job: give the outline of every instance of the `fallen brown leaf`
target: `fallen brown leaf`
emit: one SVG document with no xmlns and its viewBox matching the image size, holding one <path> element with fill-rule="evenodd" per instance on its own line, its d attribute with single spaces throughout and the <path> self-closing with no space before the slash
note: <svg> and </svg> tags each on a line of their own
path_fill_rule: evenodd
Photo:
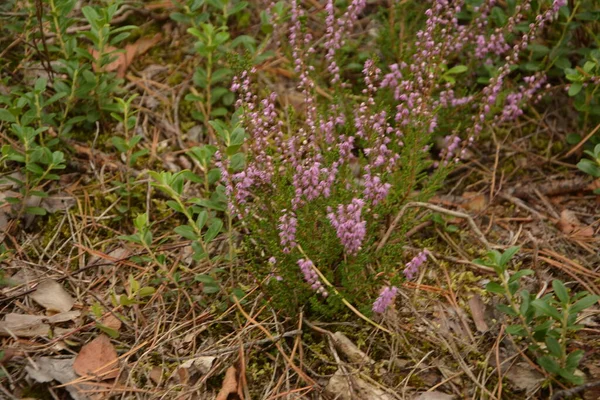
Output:
<svg viewBox="0 0 600 400">
<path fill-rule="evenodd" d="M 100 319 L 100 323 L 105 326 L 116 331 L 117 331 L 121 328 L 122 324 L 121 320 L 120 320 L 112 314 L 109 314 Z"/>
<path fill-rule="evenodd" d="M 156 385 L 160 385 L 162 378 L 163 372 L 162 368 L 158 366 L 153 366 L 149 373 L 149 377 Z"/>
<path fill-rule="evenodd" d="M 566 209 L 561 212 L 560 219 L 557 224 L 557 227 L 564 233 L 572 236 L 583 237 L 590 237 L 594 236 L 594 231 L 593 227 L 583 225 L 579 220 L 574 212 Z"/>
<path fill-rule="evenodd" d="M 73 367 L 76 373 L 81 376 L 91 375 L 96 376 L 101 380 L 116 378 L 120 372 L 116 368 L 118 364 L 118 357 L 116 351 L 107 335 L 101 335 L 90 342 L 83 346 L 76 358 Z"/>
<path fill-rule="evenodd" d="M 478 212 L 484 210 L 487 206 L 487 197 L 481 193 L 473 192 L 464 192 L 462 196 L 464 200 L 463 206 L 466 210 Z"/>
<path fill-rule="evenodd" d="M 378 387 L 374 386 L 357 376 L 350 377 L 352 381 L 352 388 L 349 384 L 349 377 L 339 368 L 334 375 L 330 379 L 325 389 L 325 393 L 333 398 L 340 400 L 391 400 L 395 398 Z"/>
<path fill-rule="evenodd" d="M 70 321 L 80 316 L 80 311 L 69 311 L 71 312 L 60 313 L 49 317 L 45 316 L 29 315 L 10 313 L 6 315 L 4 321 L 0 322 L 0 336 L 10 336 L 14 335 L 18 337 L 25 337 L 48 336 L 52 324 Z M 54 335 L 62 335 L 68 332 L 68 329 L 58 328 L 54 328 Z"/>
<path fill-rule="evenodd" d="M 116 71 L 117 77 L 120 78 L 124 78 L 127 70 L 135 58 L 135 57 L 143 54 L 156 45 L 162 38 L 162 34 L 158 33 L 152 38 L 143 37 L 139 39 L 134 43 L 126 45 L 124 50 L 112 55 L 117 58 L 103 67 L 105 72 L 109 72 Z M 90 49 L 90 53 L 95 60 L 101 55 L 96 49 Z M 108 45 L 105 50 L 107 52 L 117 52 L 119 49 Z"/>
<path fill-rule="evenodd" d="M 222 387 L 217 396 L 215 400 L 231 400 L 227 398 L 231 394 L 236 394 L 238 390 L 237 372 L 236 367 L 232 366 L 227 369 L 222 385 Z"/>
<path fill-rule="evenodd" d="M 38 284 L 35 291 L 29 295 L 33 300 L 42 306 L 48 311 L 58 313 L 70 311 L 75 302 L 74 300 L 58 282 L 49 279 Z"/>
<path fill-rule="evenodd" d="M 468 302 L 473 320 L 478 331 L 483 333 L 488 331 L 489 329 L 484 317 L 485 311 L 485 306 L 481 299 L 477 294 L 470 298 Z"/>
<path fill-rule="evenodd" d="M 42 357 L 34 361 L 33 365 L 26 366 L 25 369 L 30 379 L 40 383 L 50 382 L 56 380 L 62 384 L 66 384 L 75 380 L 78 378 L 73 369 L 74 358 L 65 358 Z M 94 400 L 83 391 L 93 391 L 97 386 L 84 383 L 67 385 L 66 388 L 73 400 Z"/>
</svg>

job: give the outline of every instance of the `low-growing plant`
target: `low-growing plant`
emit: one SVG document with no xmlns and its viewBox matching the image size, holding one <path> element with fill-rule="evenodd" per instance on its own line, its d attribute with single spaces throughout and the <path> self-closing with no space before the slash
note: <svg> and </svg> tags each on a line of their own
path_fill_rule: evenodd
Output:
<svg viewBox="0 0 600 400">
<path fill-rule="evenodd" d="M 171 14 L 171 19 L 192 25 L 186 31 L 193 36 L 196 41 L 194 45 L 195 50 L 199 57 L 193 77 L 193 86 L 190 93 L 185 96 L 185 100 L 192 102 L 198 109 L 191 114 L 195 119 L 202 122 L 212 137 L 214 132 L 209 123 L 211 119 L 227 116 L 230 112 L 229 107 L 234 103 L 234 96 L 227 88 L 233 74 L 231 53 L 238 47 L 242 47 L 251 55 L 257 54 L 256 39 L 247 35 L 240 35 L 232 39 L 229 30 L 228 21 L 240 15 L 248 6 L 248 2 L 244 1 L 224 0 L 188 0 L 181 8 L 180 12 Z M 264 59 L 264 56 L 254 61 L 259 62 Z"/>
<path fill-rule="evenodd" d="M 571 350 L 572 335 L 583 327 L 578 322 L 579 313 L 597 303 L 600 297 L 584 291 L 572 294 L 561 280 L 552 280 L 553 292 L 539 296 L 531 293 L 521 285 L 521 277 L 534 274 L 534 270 L 524 269 L 511 273 L 510 268 L 511 260 L 520 247 L 512 247 L 501 253 L 495 250 L 490 251 L 485 259 L 478 259 L 473 262 L 494 268 L 500 281 L 487 283 L 486 291 L 503 296 L 506 303 L 497 304 L 498 310 L 507 315 L 510 320 L 505 332 L 526 341 L 529 351 L 535 355 L 537 363 L 549 373 L 559 377 L 572 384 L 583 384 L 583 377 L 576 371 L 585 352 L 581 349 Z"/>
<path fill-rule="evenodd" d="M 373 296 L 383 287 L 379 298 L 389 305 L 398 284 L 405 277 L 398 273 L 398 264 L 421 264 L 427 255 L 402 257 L 403 235 L 418 222 L 414 212 L 408 212 L 386 232 L 381 230 L 408 201 L 422 201 L 431 197 L 487 123 L 500 124 L 518 117 L 525 102 L 533 97 L 541 87 L 543 76 L 525 76 L 520 87 L 505 88 L 504 83 L 518 61 L 520 54 L 540 27 L 551 22 L 564 2 L 555 2 L 548 8 L 538 10 L 539 18 L 524 33 L 514 28 L 528 8 L 518 5 L 501 29 L 480 30 L 493 10 L 491 1 L 469 9 L 469 25 L 458 21 L 461 5 L 437 0 L 426 13 L 425 28 L 415 34 L 416 41 L 413 45 L 404 44 L 401 61 L 382 66 L 376 57 L 365 62 L 362 69 L 362 85 L 350 88 L 336 59 L 345 42 L 345 33 L 357 20 L 365 4 L 359 1 L 351 1 L 346 10 L 339 13 L 331 0 L 325 6 L 326 29 L 323 38 L 316 42 L 306 28 L 306 10 L 294 0 L 289 9 L 288 35 L 290 60 L 297 78 L 297 89 L 303 100 L 302 108 L 280 110 L 276 93 L 264 95 L 253 85 L 253 70 L 244 71 L 235 77 L 231 89 L 238 94 L 239 118 L 225 125 L 228 131 L 244 131 L 244 140 L 239 151 L 221 148 L 216 155 L 221 169 L 221 179 L 230 203 L 229 211 L 241 220 L 250 231 L 248 247 L 256 250 L 256 275 L 263 279 L 274 274 L 282 279 L 270 279 L 268 285 L 282 305 L 293 308 L 308 301 L 314 309 L 330 316 L 349 301 L 359 303 L 364 311 L 371 308 Z M 488 70 L 489 78 L 477 85 L 475 70 Z M 440 135 L 444 136 L 441 151 L 433 153 L 433 143 Z M 327 71 L 318 71 L 323 59 L 327 64 Z"/>
</svg>

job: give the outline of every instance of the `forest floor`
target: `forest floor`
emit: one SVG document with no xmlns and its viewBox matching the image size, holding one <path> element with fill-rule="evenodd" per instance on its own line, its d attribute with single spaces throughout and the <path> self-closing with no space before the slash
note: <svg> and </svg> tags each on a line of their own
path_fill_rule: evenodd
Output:
<svg viewBox="0 0 600 400">
<path fill-rule="evenodd" d="M 76 399 L 301 399 L 547 399 L 567 388 L 549 376 L 523 352 L 524 346 L 505 333 L 506 325 L 484 287 L 496 274 L 473 261 L 485 246 L 521 246 L 515 260 L 519 268 L 529 268 L 536 272 L 525 280 L 531 293 L 547 293 L 554 278 L 562 279 L 568 286 L 600 295 L 600 197 L 591 192 L 598 184 L 574 167 L 582 150 L 565 148 L 565 135 L 577 126 L 560 98 L 527 114 L 509 131 L 493 132 L 476 143 L 462 164 L 449 177 L 440 193 L 419 211 L 441 215 L 409 231 L 408 248 L 419 248 L 427 239 L 432 256 L 416 281 L 404 283 L 395 306 L 376 320 L 377 328 L 348 311 L 337 321 L 321 322 L 299 312 L 295 317 L 286 316 L 273 309 L 257 281 L 241 272 L 223 271 L 224 281 L 241 287 L 245 297 L 216 305 L 203 289 L 206 282 L 193 277 L 207 275 L 210 266 L 192 261 L 190 241 L 164 245 L 159 250 L 171 263 L 165 272 L 148 266 L 149 251 L 120 239 L 131 231 L 119 230 L 119 197 L 110 181 L 130 174 L 143 202 L 152 203 L 149 179 L 142 171 L 132 170 L 118 156 L 102 151 L 104 138 L 84 141 L 73 138 L 69 144 L 73 157 L 51 196 L 40 201 L 53 213 L 46 216 L 29 215 L 16 222 L 0 209 L 0 239 L 13 250 L 0 260 L 6 281 L 0 292 L 2 349 L 0 399 Z M 154 49 L 133 59 L 125 76 L 127 88 L 142 93 L 138 128 L 149 141 L 150 164 L 175 172 L 191 167 L 184 151 L 207 140 L 180 104 L 195 71 L 192 57 L 183 55 L 181 61 L 168 61 L 168 53 L 179 45 L 179 30 L 168 24 L 169 37 L 154 37 Z M 586 352 L 580 366 L 588 382 L 600 381 L 600 308 L 594 306 L 579 317 L 584 326 L 571 345 Z M 600 399 L 600 386 L 575 395 L 586 400 Z M 224 239 L 215 241 L 213 252 L 228 250 Z M 168 283 L 180 268 L 183 272 L 176 287 Z M 0 185 L 0 197 L 13 189 Z"/>
</svg>

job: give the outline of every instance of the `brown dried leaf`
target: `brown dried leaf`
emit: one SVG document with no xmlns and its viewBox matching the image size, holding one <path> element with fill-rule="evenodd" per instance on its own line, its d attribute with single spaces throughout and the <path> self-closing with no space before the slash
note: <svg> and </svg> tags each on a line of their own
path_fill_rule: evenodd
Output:
<svg viewBox="0 0 600 400">
<path fill-rule="evenodd" d="M 515 390 L 522 391 L 526 391 L 526 393 L 531 394 L 537 391 L 544 380 L 544 376 L 534 369 L 524 361 L 519 363 L 515 364 L 506 372 L 505 376 L 510 382 Z"/>
<path fill-rule="evenodd" d="M 124 78 L 127 70 L 136 56 L 140 56 L 156 45 L 162 38 L 162 34 L 158 33 L 152 38 L 143 37 L 139 39 L 134 43 L 126 45 L 124 50 L 115 54 L 116 59 L 109 64 L 104 66 L 104 71 L 109 72 L 116 71 L 117 77 L 120 78 Z M 96 49 L 90 49 L 90 52 L 94 59 L 97 59 L 100 55 Z M 114 52 L 119 49 L 108 45 L 105 50 L 107 52 Z"/>
<path fill-rule="evenodd" d="M 217 396 L 215 400 L 228 400 L 228 396 L 231 394 L 236 394 L 238 390 L 237 371 L 235 367 L 236 366 L 232 366 L 227 369 L 222 385 L 222 387 Z"/>
<path fill-rule="evenodd" d="M 122 325 L 122 322 L 118 318 L 111 314 L 107 314 L 109 315 L 104 316 L 100 321 L 101 324 L 107 327 L 116 331 L 118 331 Z"/>
<path fill-rule="evenodd" d="M 577 217 L 575 213 L 566 209 L 561 212 L 560 219 L 557 224 L 557 227 L 564 233 L 572 236 L 583 237 L 590 237 L 594 236 L 594 229 L 590 226 L 586 226 L 582 224 Z"/>
<path fill-rule="evenodd" d="M 57 313 L 70 311 L 75 302 L 74 300 L 58 282 L 48 279 L 39 284 L 34 292 L 29 295 L 36 302 L 42 306 L 48 311 Z"/>
<path fill-rule="evenodd" d="M 154 366 L 150 371 L 149 373 L 149 377 L 156 385 L 160 385 L 162 378 L 163 372 L 162 368 L 158 366 Z"/>
<path fill-rule="evenodd" d="M 83 346 L 76 358 L 73 366 L 76 373 L 81 376 L 90 375 L 99 377 L 102 380 L 116 378 L 120 372 L 117 370 L 118 362 L 118 357 L 116 351 L 107 335 L 101 335 L 90 342 Z"/>
<path fill-rule="evenodd" d="M 485 306 L 480 297 L 476 293 L 468 302 L 473 320 L 478 331 L 483 333 L 488 331 L 489 329 L 484 317 L 485 311 Z"/>
<path fill-rule="evenodd" d="M 366 381 L 357 376 L 347 377 L 339 368 L 334 375 L 330 379 L 325 389 L 325 393 L 333 398 L 340 400 L 391 400 L 395 398 L 378 387 L 374 386 Z M 352 379 L 352 389 L 349 385 L 349 379 Z"/>
<path fill-rule="evenodd" d="M 475 192 L 464 192 L 462 196 L 464 200 L 463 206 L 466 210 L 478 212 L 484 210 L 487 206 L 487 197 L 483 194 Z"/>
<path fill-rule="evenodd" d="M 215 359 L 216 361 L 216 357 L 210 356 L 202 356 L 192 359 L 188 360 L 181 364 L 180 368 L 190 369 L 192 368 L 199 371 L 201 374 L 205 374 L 209 372 L 213 365 Z"/>
<path fill-rule="evenodd" d="M 79 379 L 73 370 L 73 364 L 74 358 L 62 359 L 50 357 L 44 357 L 36 359 L 33 366 L 26 366 L 25 369 L 30 378 L 37 382 L 44 383 L 56 380 L 62 384 L 66 384 L 75 380 Z M 89 396 L 84 392 L 99 389 L 94 385 L 86 383 L 80 383 L 76 384 L 70 384 L 65 387 L 74 400 L 92 400 L 98 397 Z"/>
<path fill-rule="evenodd" d="M 80 311 L 71 311 L 69 312 L 56 314 L 49 317 L 45 316 L 29 315 L 10 313 L 6 315 L 4 321 L 0 322 L 0 336 L 10 336 L 14 335 L 18 337 L 26 337 L 47 336 L 51 328 L 50 324 L 54 324 L 69 321 L 75 319 L 80 315 Z M 61 328 L 54 328 L 54 335 L 60 335 L 65 334 L 69 330 Z"/>
</svg>

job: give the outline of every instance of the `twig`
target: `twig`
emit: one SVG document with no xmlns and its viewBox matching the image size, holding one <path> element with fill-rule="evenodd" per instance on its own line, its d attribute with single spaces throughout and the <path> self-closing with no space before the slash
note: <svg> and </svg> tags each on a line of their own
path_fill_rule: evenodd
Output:
<svg viewBox="0 0 600 400">
<path fill-rule="evenodd" d="M 589 139 L 600 129 L 600 124 L 598 124 L 592 131 L 575 146 L 568 152 L 566 154 L 563 158 L 567 158 L 580 149 L 587 141 Z"/>
<path fill-rule="evenodd" d="M 600 381 L 594 381 L 596 382 L 591 382 L 569 389 L 565 389 L 558 391 L 552 396 L 551 400 L 558 400 L 562 399 L 566 397 L 570 397 L 574 395 L 589 389 L 600 386 Z"/>
</svg>

